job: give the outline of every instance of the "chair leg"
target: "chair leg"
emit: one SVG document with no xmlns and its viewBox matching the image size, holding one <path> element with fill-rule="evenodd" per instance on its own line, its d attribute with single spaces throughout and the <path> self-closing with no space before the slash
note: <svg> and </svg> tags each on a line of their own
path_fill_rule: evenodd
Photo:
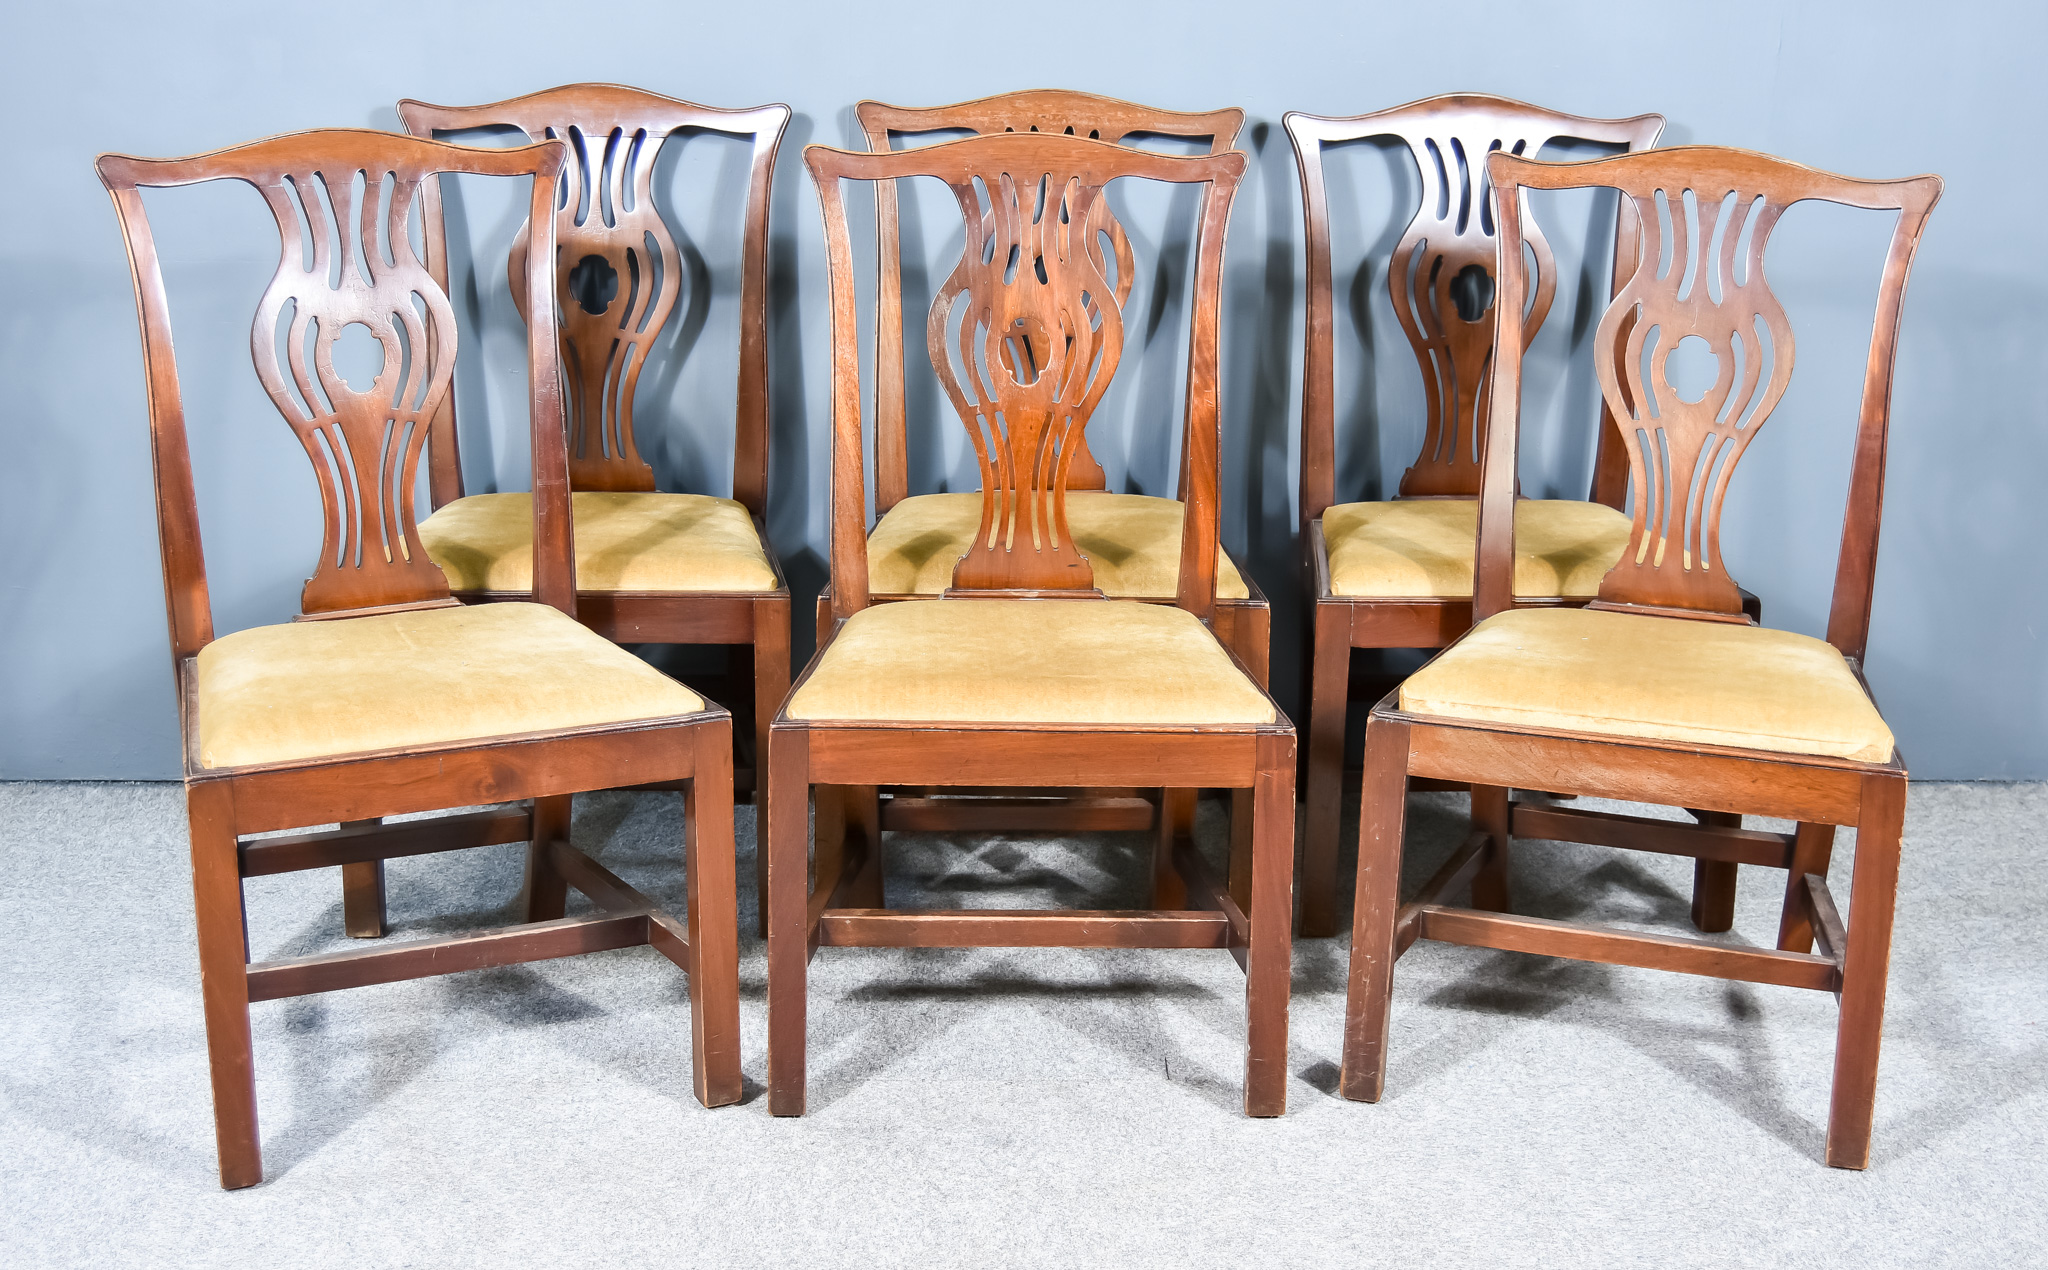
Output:
<svg viewBox="0 0 2048 1270">
<path fill-rule="evenodd" d="M 1305 777 L 1303 786 L 1304 820 L 1301 872 L 1301 932 L 1304 937 L 1330 937 L 1337 932 L 1335 898 L 1351 640 L 1348 606 L 1318 603 L 1315 608 L 1310 652 Z"/>
<path fill-rule="evenodd" d="M 253 1044 L 249 1014 L 246 923 L 230 790 L 220 782 L 187 785 L 188 808 L 199 963 L 216 1126 L 220 1183 L 225 1190 L 250 1186 L 263 1180 L 253 1071 Z"/>
<path fill-rule="evenodd" d="M 1408 746 L 1408 725 L 1380 718 L 1368 724 L 1361 804 L 1359 851 L 1340 1088 L 1347 1099 L 1376 1102 L 1383 1093 L 1406 806 Z"/>
<path fill-rule="evenodd" d="M 1695 860 L 1694 893 L 1690 913 L 1692 924 L 1703 933 L 1727 932 L 1733 927 L 1739 866 L 1731 861 Z M 1693 810 L 1689 813 L 1703 826 L 1741 828 L 1742 816 L 1736 813 Z"/>
<path fill-rule="evenodd" d="M 1796 825 L 1793 853 L 1777 941 L 1777 949 L 1809 954 L 1813 947 L 1813 933 L 1805 899 L 1804 876 L 1811 873 L 1826 879 L 1831 861 L 1835 832 L 1833 825 L 1802 822 Z"/>
<path fill-rule="evenodd" d="M 1166 789 L 1161 791 L 1161 799 L 1157 815 L 1153 861 L 1150 908 L 1161 910 L 1186 909 L 1188 902 L 1185 884 L 1173 862 L 1173 855 L 1177 841 L 1191 840 L 1198 793 L 1197 789 Z"/>
<path fill-rule="evenodd" d="M 532 922 L 555 920 L 565 916 L 567 895 L 567 881 L 551 862 L 548 845 L 555 840 L 570 842 L 572 795 L 533 799 L 532 819 L 524 885 L 526 920 Z"/>
<path fill-rule="evenodd" d="M 880 821 L 879 786 L 846 786 L 842 791 L 845 831 L 851 837 L 856 836 L 861 839 L 865 852 L 861 868 L 847 894 L 849 907 L 886 908 L 883 849 Z"/>
<path fill-rule="evenodd" d="M 844 885 L 845 907 L 885 908 L 882 872 L 879 789 L 875 786 L 816 785 L 812 790 L 814 837 L 812 846 L 814 889 Z M 851 861 L 859 861 L 857 870 L 847 871 Z"/>
<path fill-rule="evenodd" d="M 736 864 L 733 818 L 732 772 L 733 754 L 730 724 L 698 729 L 693 775 L 684 793 L 688 986 L 691 1004 L 693 1085 L 700 1104 L 710 1108 L 735 1103 L 741 1098 L 739 1031 Z"/>
<path fill-rule="evenodd" d="M 768 748 L 770 727 L 790 689 L 790 605 L 786 595 L 772 599 L 757 601 L 754 606 L 754 640 L 751 650 L 753 685 L 755 740 L 753 791 L 756 820 L 757 935 L 765 936 L 767 925 L 766 879 L 767 875 L 766 839 L 762 827 L 767 802 Z"/>
<path fill-rule="evenodd" d="M 809 791 L 806 733 L 786 730 L 771 735 L 769 757 L 771 773 L 766 831 L 768 862 L 767 893 L 768 1062 L 769 1112 L 779 1116 L 803 1115 L 805 1105 L 806 986 L 809 934 L 807 914 L 809 891 L 807 830 Z"/>
<path fill-rule="evenodd" d="M 1826 1151 L 1828 1165 L 1862 1170 L 1868 1166 L 1877 1074 L 1907 788 L 1904 775 L 1865 776 L 1861 800 L 1840 1000 L 1840 1015 Z"/>
<path fill-rule="evenodd" d="M 1252 792 L 1250 945 L 1246 961 L 1248 1041 L 1244 1094 L 1245 1114 L 1256 1117 L 1280 1116 L 1286 1106 L 1291 951 L 1295 758 L 1292 737 L 1260 737 L 1259 766 Z"/>
<path fill-rule="evenodd" d="M 1472 786 L 1471 791 L 1471 815 L 1474 828 L 1488 833 L 1489 837 L 1485 860 L 1476 873 L 1472 885 L 1472 902 L 1475 909 L 1504 913 L 1509 911 L 1510 901 L 1509 891 L 1511 839 L 1510 830 L 1511 819 L 1510 790 L 1504 787 Z"/>
<path fill-rule="evenodd" d="M 1235 788 L 1230 790 L 1230 833 L 1227 858 L 1227 886 L 1232 897 L 1243 912 L 1250 913 L 1255 825 L 1255 788 Z"/>
<path fill-rule="evenodd" d="M 343 865 L 342 872 L 345 933 L 352 938 L 382 938 L 387 932 L 387 924 L 384 861 L 375 860 Z M 381 824 L 381 817 L 342 823 L 342 828 L 361 828 Z"/>
<path fill-rule="evenodd" d="M 743 741 L 754 742 L 753 730 L 758 723 L 756 694 L 757 680 L 757 660 L 755 647 L 749 643 L 726 646 L 727 665 L 714 696 L 726 705 L 732 716 L 735 751 L 734 774 L 735 803 L 750 802 L 759 791 L 764 760 L 756 753 L 744 777 L 738 746 Z"/>
</svg>

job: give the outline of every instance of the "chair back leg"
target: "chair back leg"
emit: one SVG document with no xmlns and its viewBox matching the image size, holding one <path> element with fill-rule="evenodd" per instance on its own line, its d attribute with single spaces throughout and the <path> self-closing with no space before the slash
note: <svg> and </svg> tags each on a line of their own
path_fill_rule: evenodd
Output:
<svg viewBox="0 0 2048 1270">
<path fill-rule="evenodd" d="M 1230 792 L 1230 818 L 1226 884 L 1233 901 L 1247 914 L 1252 911 L 1251 892 L 1252 883 L 1256 788 L 1234 788 Z"/>
<path fill-rule="evenodd" d="M 351 938 L 382 938 L 387 932 L 384 860 L 371 860 L 342 865 L 342 876 L 345 932 Z M 368 829 L 382 824 L 381 817 L 341 823 L 343 829 Z"/>
<path fill-rule="evenodd" d="M 1159 809 L 1156 823 L 1149 908 L 1160 910 L 1181 909 L 1189 905 L 1188 890 L 1174 864 L 1174 854 L 1179 843 L 1192 843 L 1198 791 L 1194 789 L 1161 789 Z"/>
<path fill-rule="evenodd" d="M 1308 715 L 1304 728 L 1303 798 L 1305 814 L 1301 871 L 1301 934 L 1306 937 L 1327 937 L 1337 933 L 1335 902 L 1351 645 L 1348 607 L 1316 604 L 1308 638 Z"/>
<path fill-rule="evenodd" d="M 557 841 L 568 844 L 571 840 L 572 796 L 563 795 L 534 799 L 531 835 L 528 847 L 524 888 L 525 921 L 536 922 L 560 919 L 565 915 L 568 887 L 567 881 L 553 863 L 550 850 L 551 844 Z"/>
<path fill-rule="evenodd" d="M 1692 924 L 1703 933 L 1720 933 L 1733 929 L 1739 867 L 1735 862 L 1697 859 L 1694 866 L 1694 893 L 1690 913 Z M 1691 814 L 1700 825 L 1742 829 L 1742 816 L 1736 813 L 1692 810 Z"/>
<path fill-rule="evenodd" d="M 1510 911 L 1510 880 L 1511 824 L 1510 790 L 1505 786 L 1471 786 L 1471 819 L 1474 830 L 1488 835 L 1485 856 L 1472 882 L 1472 904 L 1475 909 L 1505 913 Z"/>
<path fill-rule="evenodd" d="M 1776 947 L 1783 951 L 1809 953 L 1813 950 L 1814 935 L 1806 899 L 1804 876 L 1811 874 L 1824 878 L 1828 875 L 1835 834 L 1834 825 L 1801 822 L 1796 825 L 1792 863 L 1789 872 Z"/>
</svg>

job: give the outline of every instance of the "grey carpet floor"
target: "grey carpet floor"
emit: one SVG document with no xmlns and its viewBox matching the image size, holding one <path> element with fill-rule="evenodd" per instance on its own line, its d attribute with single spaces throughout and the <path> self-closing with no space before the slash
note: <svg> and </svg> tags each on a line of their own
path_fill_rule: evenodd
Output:
<svg viewBox="0 0 2048 1270">
<path fill-rule="evenodd" d="M 1240 1116 L 1242 978 L 1227 955 L 1211 952 L 825 950 L 812 966 L 810 1115 L 775 1121 L 764 1108 L 764 960 L 743 914 L 745 1104 L 706 1112 L 690 1096 L 684 979 L 646 948 L 259 1005 L 254 1015 L 267 1184 L 230 1195 L 217 1190 L 179 788 L 165 785 L 0 785 L 5 932 L 0 997 L 0 1264 L 225 1266 L 702 1265 L 708 1266 L 2027 1265 L 2047 1258 L 2047 863 L 2038 849 L 2048 786 L 1922 785 L 1912 790 L 1872 1169 L 1852 1174 L 1821 1165 L 1835 1006 L 1819 994 L 1425 944 L 1399 962 L 1388 1095 L 1374 1106 L 1335 1097 L 1346 940 L 1296 944 L 1289 1115 L 1262 1122 Z M 1068 840 L 890 835 L 892 904 L 1134 904 L 1143 846 L 1130 835 Z M 1691 872 L 1685 861 L 1533 843 L 1517 854 L 1517 909 L 1684 931 Z M 393 939 L 509 920 L 520 847 L 392 863 Z M 575 838 L 630 881 L 680 910 L 680 797 L 612 794 L 579 799 Z M 251 936 L 259 958 L 341 947 L 338 875 L 330 871 L 251 882 Z M 1458 835 L 1462 798 L 1418 795 L 1411 815 L 1411 884 L 1433 869 Z M 1735 938 L 1769 941 L 1781 874 L 1745 873 Z M 742 906 L 751 915 L 753 818 L 740 810 Z M 1205 803 L 1199 828 L 1213 853 L 1223 818 Z M 1846 903 L 1851 850 L 1843 843 L 1832 880 Z"/>
</svg>

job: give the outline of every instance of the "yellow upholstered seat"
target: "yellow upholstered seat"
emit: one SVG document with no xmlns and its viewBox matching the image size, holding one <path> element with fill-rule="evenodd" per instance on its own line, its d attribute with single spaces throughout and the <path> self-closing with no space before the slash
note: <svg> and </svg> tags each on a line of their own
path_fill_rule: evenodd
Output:
<svg viewBox="0 0 2048 1270">
<path fill-rule="evenodd" d="M 1840 652 L 1821 640 L 1793 633 L 1743 625 L 1578 609 L 1527 609 L 1502 612 L 1482 622 L 1438 658 L 1405 680 L 1399 700 L 1403 711 L 1581 732 L 1883 762 L 1893 754 L 1893 736 Z"/>
<path fill-rule="evenodd" d="M 1171 606 L 1082 599 L 958 599 L 896 602 L 865 608 L 847 621 L 786 707 L 790 719 L 815 720 L 1115 724 L 1262 724 L 1276 719 L 1272 705 L 1252 680 L 1236 667 L 1209 629 L 1184 610 Z"/>
<path fill-rule="evenodd" d="M 1178 500 L 1092 491 L 1069 492 L 1066 505 L 1068 524 L 1076 545 L 1091 564 L 1095 586 L 1111 598 L 1171 599 L 1177 594 L 1184 509 Z M 877 595 L 939 594 L 951 586 L 955 567 L 980 526 L 982 511 L 981 493 L 948 493 L 905 498 L 882 517 L 869 540 L 870 591 Z M 1249 591 L 1235 564 L 1218 548 L 1217 599 L 1248 599 Z"/>
<path fill-rule="evenodd" d="M 197 717 L 200 764 L 209 768 L 263 764 L 688 715 L 705 709 L 702 698 L 550 606 L 508 602 L 249 628 L 214 640 L 197 658 Z"/>
<path fill-rule="evenodd" d="M 735 501 L 700 495 L 629 492 L 579 492 L 571 495 L 579 591 L 687 592 L 770 592 L 777 587 L 776 576 L 745 506 Z M 530 493 L 470 495 L 443 506 L 419 526 L 421 540 L 456 592 L 526 592 L 532 588 L 532 509 Z"/>
<path fill-rule="evenodd" d="M 1472 596 L 1477 527 L 1476 499 L 1406 499 L 1336 505 L 1325 510 L 1322 519 L 1333 596 L 1384 598 L 1462 598 Z M 1517 596 L 1591 598 L 1629 543 L 1633 523 L 1628 516 L 1602 504 L 1570 500 L 1517 500 L 1515 524 L 1516 571 L 1514 591 Z"/>
</svg>

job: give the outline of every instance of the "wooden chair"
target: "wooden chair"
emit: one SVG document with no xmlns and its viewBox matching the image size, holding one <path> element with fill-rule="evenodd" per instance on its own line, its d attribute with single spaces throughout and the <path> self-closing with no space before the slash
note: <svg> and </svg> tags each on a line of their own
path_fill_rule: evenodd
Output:
<svg viewBox="0 0 2048 1270">
<path fill-rule="evenodd" d="M 1513 259 L 1525 241 L 1524 189 L 1616 188 L 1640 222 L 1640 253 L 1595 334 L 1597 379 L 1621 430 L 1636 494 L 1629 546 L 1585 609 L 1513 607 L 1515 461 L 1527 284 L 1518 270 L 1504 274 L 1498 316 L 1500 358 L 1483 463 L 1474 628 L 1378 704 L 1370 714 L 1341 1090 L 1352 1099 L 1377 1100 L 1383 1086 L 1392 962 L 1418 938 L 1828 991 L 1841 1003 L 1826 1161 L 1855 1169 L 1867 1165 L 1907 772 L 1863 679 L 1900 308 L 1913 256 L 1942 182 L 1932 175 L 1897 181 L 1855 181 L 1750 152 L 1702 145 L 1573 164 L 1543 164 L 1497 152 L 1486 160 L 1499 203 L 1501 256 Z M 1763 276 L 1764 249 L 1783 210 L 1809 199 L 1898 213 L 1879 289 L 1826 641 L 1755 626 L 1719 553 L 1721 507 L 1736 463 L 1783 395 L 1793 366 L 1793 332 Z M 1445 900 L 1487 868 L 1504 879 L 1512 836 L 1610 845 L 1789 871 L 1775 951 L 1553 921 L 1448 905 Z M 1407 783 L 1414 776 L 1474 785 L 1475 830 L 1412 901 L 1397 905 Z M 1510 786 L 1792 819 L 1789 836 L 1508 801 Z M 1715 382 L 1691 402 L 1671 385 L 1669 363 L 1680 340 L 1703 339 L 1717 362 Z M 1848 927 L 1825 884 L 1834 825 L 1858 829 Z"/>
<path fill-rule="evenodd" d="M 201 973 L 223 1187 L 261 1181 L 249 1003 L 645 943 L 689 972 L 696 1096 L 709 1107 L 740 1097 L 730 723 L 727 713 L 578 625 L 553 299 L 553 221 L 545 215 L 567 155 L 562 142 L 482 151 L 359 129 L 292 134 L 185 159 L 98 158 L 126 239 L 140 314 L 169 625 L 180 700 Z M 140 189 L 242 180 L 261 192 L 280 228 L 282 259 L 258 309 L 250 343 L 258 377 L 312 460 L 321 496 L 323 542 L 296 621 L 215 636 L 165 290 Z M 457 328 L 448 297 L 411 250 L 407 219 L 427 177 L 439 172 L 530 178 L 536 223 L 524 283 L 537 303 L 529 331 L 533 425 L 533 601 L 473 609 L 457 604 L 417 536 L 412 503 L 427 426 L 451 385 Z M 249 963 L 242 878 L 529 840 L 525 925 L 349 953 Z M 686 780 L 688 924 L 678 923 L 569 843 L 571 794 L 636 782 Z M 336 337 L 354 323 L 368 328 L 383 349 L 383 365 L 367 390 L 353 389 L 331 364 Z M 531 799 L 531 806 L 382 825 L 383 816 Z M 599 911 L 565 918 L 566 886 L 588 895 Z M 254 836 L 340 822 L 340 829 Z"/>
<path fill-rule="evenodd" d="M 1315 612 L 1308 631 L 1301 930 L 1310 937 L 1336 934 L 1337 841 L 1353 648 L 1441 648 L 1470 625 L 1479 463 L 1494 347 L 1495 236 L 1491 200 L 1479 169 L 1490 152 L 1533 155 L 1552 140 L 1575 139 L 1644 149 L 1654 145 L 1665 121 L 1655 114 L 1617 120 L 1582 118 L 1484 94 L 1456 94 L 1353 117 L 1283 116 L 1297 156 L 1306 219 L 1308 288 L 1299 499 L 1305 567 Z M 1407 145 L 1420 173 L 1420 203 L 1386 268 L 1388 297 L 1421 371 L 1426 400 L 1422 448 L 1391 501 L 1336 504 L 1333 276 L 1322 147 L 1370 137 L 1395 137 Z M 1584 604 L 1627 541 L 1626 478 L 1616 431 L 1603 413 L 1590 500 L 1528 500 L 1518 505 L 1526 542 L 1516 604 Z M 1548 313 L 1557 285 L 1554 257 L 1540 230 L 1525 214 L 1534 290 L 1524 338 L 1533 338 Z M 1616 261 L 1633 260 L 1634 226 L 1624 215 L 1616 227 Z"/>
<path fill-rule="evenodd" d="M 950 585 L 952 569 L 972 538 L 982 510 L 979 493 L 910 494 L 903 315 L 902 241 L 895 184 L 876 186 L 878 277 L 875 408 L 875 523 L 870 536 L 871 603 L 938 595 Z M 889 152 L 896 139 L 941 132 L 1071 134 L 1121 145 L 1141 135 L 1208 142 L 1211 154 L 1231 151 L 1244 121 L 1238 108 L 1198 113 L 1162 110 L 1083 92 L 1030 89 L 939 107 L 911 108 L 864 100 L 854 110 L 872 151 Z M 1176 597 L 1185 467 L 1176 499 L 1108 492 L 1106 476 L 1082 437 L 1075 438 L 1067 507 L 1079 545 L 1092 558 L 1098 587 L 1109 597 L 1171 605 Z M 929 799 L 920 791 L 891 791 L 876 809 L 853 808 L 888 829 L 1049 831 L 1147 826 L 1155 808 L 1126 790 L 1067 791 L 1056 801 L 1043 798 Z M 1269 672 L 1270 604 L 1254 582 L 1219 545 L 1217 603 L 1212 628 L 1264 685 Z M 1139 267 L 1125 229 L 1105 200 L 1096 209 L 1114 264 L 1113 292 L 1119 310 L 1127 303 Z M 1192 822 L 1197 790 L 1169 792 L 1159 812 L 1184 827 Z M 831 624 L 829 590 L 817 600 L 820 638 Z"/>
<path fill-rule="evenodd" d="M 777 147 L 792 112 L 785 104 L 735 110 L 705 107 L 626 87 L 579 83 L 480 107 L 442 107 L 406 99 L 396 107 L 407 133 L 418 136 L 495 127 L 518 127 L 529 139 L 560 138 L 572 151 L 553 216 L 558 248 L 555 271 L 570 432 L 570 479 L 579 553 L 578 619 L 608 639 L 631 644 L 724 644 L 740 655 L 734 693 L 751 697 L 754 753 L 735 781 L 757 795 L 767 727 L 790 685 L 790 592 L 764 525 L 768 465 L 767 252 L 771 183 Z M 739 361 L 732 497 L 657 492 L 654 469 L 640 456 L 634 419 L 635 389 L 676 311 L 687 268 L 653 194 L 653 173 L 667 139 L 687 128 L 748 136 L 753 148 L 739 275 Z M 433 513 L 419 528 L 429 554 L 448 573 L 454 594 L 466 603 L 523 600 L 530 596 L 528 494 L 464 495 L 453 392 L 430 420 L 429 470 Z M 445 226 L 439 183 L 429 183 L 423 198 L 428 265 L 438 284 L 447 286 Z M 513 298 L 528 313 L 522 276 L 530 224 L 520 230 L 511 267 Z M 350 914 L 350 925 L 376 934 L 381 914 Z"/>
<path fill-rule="evenodd" d="M 915 150 L 862 154 L 811 146 L 805 156 L 823 202 L 833 311 L 832 626 L 770 731 L 769 876 L 770 1112 L 794 1116 L 805 1109 L 806 964 L 818 946 L 1228 948 L 1248 973 L 1247 1113 L 1277 1116 L 1285 1107 L 1294 734 L 1247 666 L 1211 630 L 1217 575 L 1217 333 L 1224 226 L 1246 159 L 1236 151 L 1204 157 L 1168 157 L 1064 134 L 976 137 Z M 1050 783 L 1083 787 L 1225 787 L 1251 795 L 1253 831 L 1222 884 L 1212 881 L 1187 837 L 1163 844 L 1156 865 L 1189 899 L 1135 912 L 892 911 L 879 906 L 879 858 L 872 836 L 820 837 L 815 887 L 807 876 L 806 794 L 811 786 L 1038 787 Z M 942 596 L 873 604 L 866 528 L 859 346 L 851 249 L 841 181 L 890 182 L 914 175 L 941 178 L 960 203 L 967 249 L 926 324 L 932 364 L 975 446 L 983 487 L 980 523 Z M 1124 339 L 1099 220 L 1103 186 L 1120 177 L 1202 185 L 1186 407 L 1187 481 L 1174 606 L 1108 601 L 1069 526 L 1067 481 L 1078 455 L 1078 438 L 1116 371 Z"/>
</svg>

